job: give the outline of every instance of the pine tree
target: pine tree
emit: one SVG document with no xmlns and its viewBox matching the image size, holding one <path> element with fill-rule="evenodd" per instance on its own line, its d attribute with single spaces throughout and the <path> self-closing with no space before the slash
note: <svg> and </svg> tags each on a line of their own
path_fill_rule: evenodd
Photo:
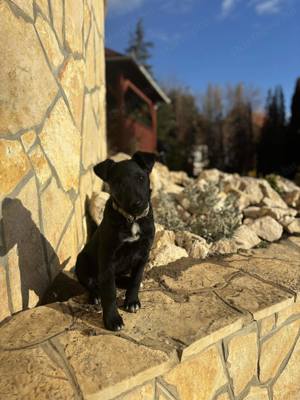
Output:
<svg viewBox="0 0 300 400">
<path fill-rule="evenodd" d="M 137 23 L 135 31 L 130 34 L 129 44 L 127 49 L 125 50 L 126 54 L 127 54 L 134 58 L 138 63 L 142 65 L 152 74 L 152 68 L 148 61 L 151 57 L 149 49 L 153 48 L 154 44 L 151 42 L 145 40 L 145 33 L 143 21 L 140 17 Z"/>
<path fill-rule="evenodd" d="M 295 91 L 292 99 L 291 112 L 291 118 L 288 132 L 287 147 L 287 169 L 289 172 L 290 177 L 292 177 L 300 165 L 300 77 L 296 83 Z"/>
<path fill-rule="evenodd" d="M 266 115 L 261 134 L 261 139 L 258 151 L 258 172 L 262 174 L 278 173 L 283 175 L 284 171 L 285 159 L 286 125 L 285 106 L 282 88 L 279 86 L 275 88 L 274 92 L 270 91 L 268 92 L 265 115 Z"/>
<path fill-rule="evenodd" d="M 225 120 L 223 130 L 225 149 L 225 169 L 229 172 L 238 172 L 242 174 L 247 174 L 254 166 L 254 148 L 253 131 L 252 108 L 251 104 L 244 99 L 243 92 L 238 91 L 243 90 L 243 86 L 237 86 L 236 91 L 236 98 L 232 108 Z"/>
<path fill-rule="evenodd" d="M 295 131 L 296 134 L 297 132 L 300 136 L 300 77 L 297 81 L 294 94 L 293 96 L 291 110 L 291 126 Z"/>
</svg>

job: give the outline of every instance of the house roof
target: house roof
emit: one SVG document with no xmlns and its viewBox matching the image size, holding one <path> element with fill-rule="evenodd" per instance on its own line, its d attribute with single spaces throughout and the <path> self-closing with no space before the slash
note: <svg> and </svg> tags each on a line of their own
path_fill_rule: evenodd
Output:
<svg viewBox="0 0 300 400">
<path fill-rule="evenodd" d="M 163 90 L 146 69 L 146 68 L 136 62 L 131 56 L 127 56 L 110 49 L 106 48 L 105 52 L 107 71 L 112 70 L 119 73 L 123 73 L 125 77 L 133 82 L 137 86 L 155 103 L 164 102 L 168 104 L 172 101 L 169 98 L 164 92 Z"/>
</svg>

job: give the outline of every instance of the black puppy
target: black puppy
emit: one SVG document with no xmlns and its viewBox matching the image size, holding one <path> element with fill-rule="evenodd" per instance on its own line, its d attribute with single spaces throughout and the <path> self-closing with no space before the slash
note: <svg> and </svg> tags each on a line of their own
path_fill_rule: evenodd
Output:
<svg viewBox="0 0 300 400">
<path fill-rule="evenodd" d="M 149 175 L 152 170 L 155 160 L 154 154 L 141 152 L 136 152 L 130 160 L 122 161 L 117 163 L 109 159 L 94 167 L 95 174 L 110 185 L 110 197 L 106 204 L 102 221 L 94 234 L 78 256 L 75 269 L 78 279 L 89 291 L 92 301 L 96 303 L 101 300 L 104 324 L 107 329 L 115 331 L 121 329 L 124 324 L 122 318 L 118 313 L 116 301 L 116 287 L 120 281 L 122 286 L 127 280 L 124 308 L 130 312 L 136 312 L 141 306 L 138 294 L 143 275 L 144 267 L 148 259 L 150 249 L 153 242 L 155 231 L 152 208 L 150 200 L 151 193 Z"/>
</svg>

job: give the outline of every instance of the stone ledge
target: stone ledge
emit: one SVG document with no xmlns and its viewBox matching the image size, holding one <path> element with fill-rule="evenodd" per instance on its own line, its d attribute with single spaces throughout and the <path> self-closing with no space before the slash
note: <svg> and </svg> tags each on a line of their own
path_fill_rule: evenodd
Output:
<svg viewBox="0 0 300 400">
<path fill-rule="evenodd" d="M 54 363 L 57 373 L 49 375 L 45 389 L 51 399 L 54 395 L 53 390 L 57 390 L 57 374 L 64 377 L 65 399 L 71 398 L 70 388 L 84 399 L 135 399 L 142 400 L 165 399 L 180 400 L 251 399 L 268 399 L 268 393 L 274 390 L 278 399 L 282 396 L 297 400 L 293 393 L 298 393 L 299 371 L 292 367 L 299 360 L 300 310 L 297 297 L 300 287 L 300 250 L 297 237 L 271 245 L 266 249 L 252 250 L 236 256 L 210 259 L 204 262 L 189 259 L 181 260 L 163 267 L 157 267 L 147 272 L 140 296 L 142 308 L 136 315 L 121 311 L 125 324 L 125 329 L 119 333 L 108 332 L 103 327 L 101 309 L 86 304 L 86 295 L 74 297 L 64 303 L 43 306 L 17 314 L 0 326 L 0 357 L 8 359 L 27 354 L 34 354 L 46 348 L 45 363 Z M 23 372 L 31 390 L 36 390 L 38 372 L 33 368 Z M 16 374 L 14 368 L 6 370 L 5 377 L 0 377 L 0 392 L 4 392 L 7 378 Z M 120 290 L 119 297 L 120 305 L 124 294 Z M 275 346 L 278 351 L 265 351 Z M 59 298 L 59 288 L 53 288 Z M 62 284 L 61 289 L 65 292 L 67 287 Z M 19 388 L 21 398 L 24 389 Z"/>
</svg>

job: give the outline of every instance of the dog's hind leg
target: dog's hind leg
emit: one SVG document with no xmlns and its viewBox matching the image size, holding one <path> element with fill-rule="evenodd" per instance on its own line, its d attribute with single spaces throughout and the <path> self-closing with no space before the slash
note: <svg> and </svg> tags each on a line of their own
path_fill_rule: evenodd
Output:
<svg viewBox="0 0 300 400">
<path fill-rule="evenodd" d="M 100 305 L 101 303 L 99 294 L 99 290 L 96 277 L 94 276 L 89 257 L 86 253 L 83 252 L 78 255 L 75 268 L 75 272 L 79 282 L 88 290 L 89 294 L 90 303 L 93 304 Z"/>
</svg>

